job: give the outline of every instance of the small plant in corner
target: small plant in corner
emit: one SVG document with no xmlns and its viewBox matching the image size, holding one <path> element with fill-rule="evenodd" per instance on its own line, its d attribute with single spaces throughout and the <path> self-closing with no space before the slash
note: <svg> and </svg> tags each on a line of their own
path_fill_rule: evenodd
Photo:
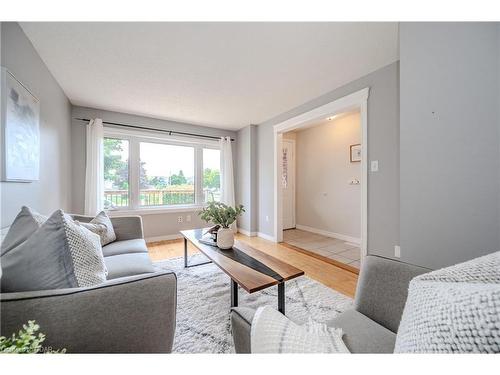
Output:
<svg viewBox="0 0 500 375">
<path fill-rule="evenodd" d="M 28 321 L 28 323 L 23 325 L 22 329 L 17 334 L 15 333 L 10 337 L 0 336 L 0 353 L 23 354 L 46 353 L 65 353 L 67 349 L 55 350 L 51 348 L 46 348 L 42 347 L 42 344 L 45 340 L 45 335 L 41 333 L 36 333 L 41 327 L 34 321 Z"/>
<path fill-rule="evenodd" d="M 217 246 L 222 249 L 231 249 L 234 243 L 234 234 L 230 227 L 245 210 L 243 205 L 241 205 L 234 207 L 218 202 L 209 202 L 205 208 L 199 213 L 200 218 L 208 223 L 212 223 L 221 226 L 217 233 Z"/>
</svg>

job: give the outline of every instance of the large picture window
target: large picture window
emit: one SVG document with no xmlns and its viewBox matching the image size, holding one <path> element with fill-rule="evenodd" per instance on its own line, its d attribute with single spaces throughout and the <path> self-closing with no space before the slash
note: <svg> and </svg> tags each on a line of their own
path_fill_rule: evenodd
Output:
<svg viewBox="0 0 500 375">
<path fill-rule="evenodd" d="M 105 208 L 112 210 L 136 210 L 198 206 L 210 201 L 218 201 L 220 197 L 220 152 L 216 143 L 192 143 L 135 135 L 107 132 L 104 141 L 104 194 Z"/>
</svg>

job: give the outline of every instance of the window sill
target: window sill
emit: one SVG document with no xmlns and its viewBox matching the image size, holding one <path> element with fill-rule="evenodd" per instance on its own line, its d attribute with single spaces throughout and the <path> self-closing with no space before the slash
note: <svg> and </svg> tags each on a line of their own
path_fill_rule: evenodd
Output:
<svg viewBox="0 0 500 375">
<path fill-rule="evenodd" d="M 111 217 L 123 216 L 128 215 L 146 215 L 167 214 L 172 213 L 193 212 L 200 211 L 205 207 L 202 205 L 190 205 L 188 206 L 166 207 L 147 208 L 131 209 L 124 209 L 106 210 L 107 214 Z"/>
</svg>

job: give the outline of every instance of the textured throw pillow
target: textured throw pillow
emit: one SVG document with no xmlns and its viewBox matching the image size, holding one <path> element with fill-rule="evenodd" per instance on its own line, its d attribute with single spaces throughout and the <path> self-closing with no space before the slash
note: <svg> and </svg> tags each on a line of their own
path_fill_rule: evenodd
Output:
<svg viewBox="0 0 500 375">
<path fill-rule="evenodd" d="M 329 327 L 324 324 L 318 323 L 311 321 L 304 326 L 300 326 L 296 324 L 279 312 L 270 307 L 266 306 L 258 309 L 252 322 L 251 333 L 251 353 L 350 353 L 342 339 L 343 333 L 341 329 Z"/>
<path fill-rule="evenodd" d="M 500 251 L 492 254 L 450 267 L 418 276 L 411 281 L 408 296 L 396 340 L 395 352 L 400 353 L 500 353 Z"/>
<path fill-rule="evenodd" d="M 77 223 L 99 236 L 101 240 L 101 245 L 104 246 L 116 240 L 116 237 L 112 223 L 110 219 L 105 212 L 106 211 L 102 211 L 93 219 L 89 223 L 79 222 Z"/>
<path fill-rule="evenodd" d="M 1 261 L 3 273 L 1 287 L 2 292 L 10 292 L 42 290 L 93 286 L 105 282 L 107 270 L 105 266 L 99 237 L 93 233 L 75 223 L 69 216 L 64 214 L 61 209 L 52 214 L 50 218 L 24 242 L 3 255 Z"/>
<path fill-rule="evenodd" d="M 46 221 L 48 217 L 40 214 L 30 209 L 29 207 L 23 206 L 21 210 L 14 220 L 1 244 L 0 256 L 11 250 L 25 241 Z"/>
</svg>

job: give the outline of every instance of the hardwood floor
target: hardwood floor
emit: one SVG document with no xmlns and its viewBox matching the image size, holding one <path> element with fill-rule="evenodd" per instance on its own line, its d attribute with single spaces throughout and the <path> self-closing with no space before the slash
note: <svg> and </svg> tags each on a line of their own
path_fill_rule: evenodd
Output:
<svg viewBox="0 0 500 375">
<path fill-rule="evenodd" d="M 236 238 L 241 241 L 247 243 L 255 248 L 286 262 L 304 271 L 307 276 L 337 291 L 350 297 L 354 297 L 358 276 L 354 273 L 318 259 L 306 254 L 285 246 L 268 241 L 258 237 L 249 237 L 237 233 Z M 183 256 L 183 240 L 172 240 L 150 243 L 148 243 L 150 257 L 154 261 Z M 194 254 L 198 252 L 192 245 L 188 245 L 188 254 Z"/>
</svg>

